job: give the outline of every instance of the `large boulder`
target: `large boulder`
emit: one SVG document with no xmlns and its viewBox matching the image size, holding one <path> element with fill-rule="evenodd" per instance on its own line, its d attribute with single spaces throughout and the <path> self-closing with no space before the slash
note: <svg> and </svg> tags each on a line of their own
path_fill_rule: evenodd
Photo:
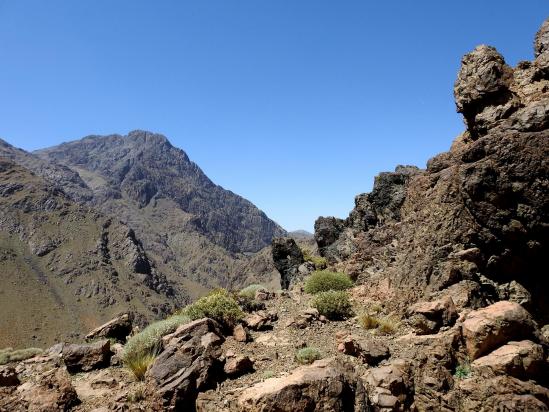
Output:
<svg viewBox="0 0 549 412">
<path fill-rule="evenodd" d="M 132 317 L 128 314 L 123 314 L 96 328 L 90 332 L 85 337 L 87 341 L 91 341 L 99 339 L 112 339 L 124 343 L 127 337 L 132 332 Z"/>
<path fill-rule="evenodd" d="M 62 358 L 67 368 L 70 373 L 87 372 L 96 369 L 104 368 L 109 366 L 111 357 L 113 354 L 110 349 L 110 340 L 103 340 L 90 344 L 70 344 L 62 346 Z"/>
<path fill-rule="evenodd" d="M 312 365 L 301 367 L 297 369 L 287 377 L 268 379 L 245 390 L 238 399 L 238 410 L 245 412 L 268 411 L 286 412 L 303 411 L 326 411 L 341 412 L 354 410 L 354 405 L 360 403 L 362 392 L 357 389 L 357 385 L 350 371 L 342 364 L 331 358 L 314 362 Z"/>
<path fill-rule="evenodd" d="M 512 71 L 498 51 L 491 46 L 481 45 L 463 57 L 461 68 L 454 86 L 454 94 L 458 112 L 462 113 L 469 129 L 474 136 L 486 131 L 486 127 L 479 129 L 477 116 L 482 114 L 487 107 L 489 112 L 484 113 L 483 122 L 494 121 L 507 116 L 513 111 L 511 107 L 501 110 L 495 110 L 496 107 L 506 103 L 510 97 L 509 84 L 512 78 Z"/>
<path fill-rule="evenodd" d="M 294 281 L 299 274 L 298 268 L 304 261 L 303 253 L 296 243 L 294 239 L 280 237 L 272 239 L 272 256 L 274 264 L 281 276 L 281 287 L 284 289 L 288 289 L 292 281 Z"/>
<path fill-rule="evenodd" d="M 510 342 L 487 355 L 477 359 L 471 365 L 474 374 L 491 377 L 497 375 L 509 375 L 523 380 L 534 379 L 539 376 L 549 368 L 549 364 L 545 360 L 543 347 L 540 345 L 528 340 L 517 342 Z"/>
<path fill-rule="evenodd" d="M 20 381 L 13 365 L 0 365 L 0 387 L 8 387 L 15 386 L 19 385 Z"/>
<path fill-rule="evenodd" d="M 476 359 L 504 344 L 512 340 L 519 340 L 531 338 L 534 334 L 536 330 L 536 325 L 531 316 L 523 307 L 514 302 L 505 301 L 501 301 L 484 308 L 470 312 L 466 317 L 462 324 L 462 332 L 468 354 L 472 360 Z"/>
<path fill-rule="evenodd" d="M 198 392 L 213 388 L 224 377 L 223 364 L 220 360 L 221 354 L 221 345 L 224 340 L 221 326 L 212 319 L 203 318 L 181 326 L 172 334 L 164 338 L 165 349 L 155 360 L 146 375 L 147 393 L 153 400 L 153 409 L 158 411 L 169 410 L 194 410 Z"/>
<path fill-rule="evenodd" d="M 450 410 L 483 412 L 500 411 L 534 411 L 538 412 L 549 411 L 549 389 L 542 386 L 538 385 L 531 381 L 523 381 L 510 376 L 502 375 L 490 379 L 480 376 L 462 380 L 457 382 L 453 392 L 450 396 Z"/>
</svg>

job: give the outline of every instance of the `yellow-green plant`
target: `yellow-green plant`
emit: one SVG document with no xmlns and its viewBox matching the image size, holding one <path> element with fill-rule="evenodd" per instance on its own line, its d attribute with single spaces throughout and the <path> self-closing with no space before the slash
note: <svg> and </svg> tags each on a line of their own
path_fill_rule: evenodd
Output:
<svg viewBox="0 0 549 412">
<path fill-rule="evenodd" d="M 319 351 L 315 348 L 309 347 L 304 347 L 306 348 L 299 349 L 296 354 L 295 358 L 298 363 L 303 364 L 310 364 L 317 360 L 321 359 L 321 355 Z"/>
<path fill-rule="evenodd" d="M 244 317 L 244 314 L 238 303 L 230 293 L 223 289 L 218 289 L 205 296 L 183 309 L 181 313 L 194 320 L 206 317 L 215 320 L 225 327 L 232 328 L 238 321 Z"/>
<path fill-rule="evenodd" d="M 124 346 L 122 357 L 123 364 L 131 371 L 138 380 L 142 380 L 147 369 L 162 349 L 162 337 L 175 331 L 181 325 L 187 323 L 192 319 L 185 315 L 174 315 L 166 319 L 152 323 L 145 328 L 139 333 L 129 338 L 127 342 Z"/>
<path fill-rule="evenodd" d="M 353 286 L 353 282 L 345 273 L 333 272 L 324 270 L 322 271 L 314 271 L 306 280 L 304 288 L 305 292 L 311 294 L 315 294 L 320 292 L 345 290 L 350 288 Z"/>
<path fill-rule="evenodd" d="M 332 320 L 337 320 L 349 317 L 352 313 L 352 306 L 348 292 L 343 291 L 329 290 L 329 291 L 317 293 L 313 298 L 310 303 L 312 307 L 317 309 L 321 315 L 323 315 Z"/>
<path fill-rule="evenodd" d="M 0 365 L 6 364 L 12 362 L 20 361 L 28 359 L 33 357 L 43 352 L 43 350 L 39 348 L 32 348 L 18 349 L 14 350 L 13 348 L 9 347 L 8 348 L 0 349 Z"/>
</svg>

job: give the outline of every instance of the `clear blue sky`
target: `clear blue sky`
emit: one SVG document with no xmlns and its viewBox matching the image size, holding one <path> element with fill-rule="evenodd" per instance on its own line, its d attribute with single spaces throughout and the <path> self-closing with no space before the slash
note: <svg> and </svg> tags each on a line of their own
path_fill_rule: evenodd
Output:
<svg viewBox="0 0 549 412">
<path fill-rule="evenodd" d="M 288 229 L 311 229 L 318 215 L 347 216 L 356 194 L 370 190 L 374 175 L 400 163 L 424 166 L 427 158 L 446 149 L 463 127 L 453 102 L 452 87 L 462 55 L 482 42 L 496 46 L 511 65 L 532 57 L 533 36 L 549 12 L 548 0 L 373 1 L 283 0 L 198 0 L 192 1 L 87 0 L 0 0 L 0 137 L 23 149 L 37 149 L 92 134 L 126 133 L 137 128 L 163 133 L 203 168 L 213 181 L 247 198 Z"/>
</svg>

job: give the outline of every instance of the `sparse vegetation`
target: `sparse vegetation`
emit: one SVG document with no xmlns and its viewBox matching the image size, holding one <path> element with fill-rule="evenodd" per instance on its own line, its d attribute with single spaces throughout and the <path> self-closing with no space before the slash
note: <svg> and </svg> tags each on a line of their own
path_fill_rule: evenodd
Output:
<svg viewBox="0 0 549 412">
<path fill-rule="evenodd" d="M 255 295 L 258 290 L 262 289 L 266 289 L 265 287 L 259 284 L 252 284 L 242 289 L 238 294 L 239 297 L 241 297 L 249 299 L 255 299 Z"/>
<path fill-rule="evenodd" d="M 147 369 L 162 349 L 161 337 L 173 332 L 181 325 L 187 323 L 192 319 L 185 315 L 174 315 L 166 319 L 156 322 L 149 325 L 139 333 L 130 338 L 124 347 L 122 359 L 125 366 L 132 371 L 134 375 L 138 380 L 142 380 Z"/>
<path fill-rule="evenodd" d="M 316 256 L 312 254 L 312 253 L 309 249 L 305 248 L 301 249 L 305 261 L 310 262 L 314 265 L 316 270 L 321 270 L 326 268 L 327 266 L 327 262 L 326 258 L 320 256 Z"/>
<path fill-rule="evenodd" d="M 194 303 L 183 309 L 181 313 L 188 316 L 192 320 L 194 320 L 207 317 L 215 320 L 225 327 L 232 328 L 237 322 L 239 320 L 243 318 L 244 314 L 236 299 L 228 292 L 224 289 L 216 289 L 206 296 L 201 298 Z"/>
<path fill-rule="evenodd" d="M 324 270 L 322 271 L 315 271 L 306 280 L 304 288 L 305 292 L 311 294 L 316 294 L 321 292 L 346 290 L 354 286 L 352 281 L 345 273 L 332 272 Z"/>
<path fill-rule="evenodd" d="M 390 335 L 395 333 L 400 325 L 400 324 L 399 320 L 394 317 L 390 316 L 388 316 L 383 318 L 379 319 L 379 323 L 377 329 L 379 333 L 387 335 Z"/>
<path fill-rule="evenodd" d="M 263 379 L 269 379 L 274 377 L 275 375 L 275 373 L 271 370 L 265 370 L 262 375 Z"/>
<path fill-rule="evenodd" d="M 359 325 L 365 329 L 374 329 L 378 327 L 379 325 L 379 320 L 375 317 L 371 315 L 366 313 L 363 313 L 359 315 L 357 320 Z"/>
<path fill-rule="evenodd" d="M 321 355 L 319 351 L 317 349 L 309 347 L 305 347 L 297 351 L 295 358 L 298 363 L 303 364 L 310 364 L 317 360 L 321 359 Z"/>
<path fill-rule="evenodd" d="M 138 386 L 137 388 L 127 394 L 127 401 L 130 403 L 137 403 L 145 399 L 145 390 L 143 386 Z"/>
<path fill-rule="evenodd" d="M 31 348 L 19 349 L 15 350 L 9 346 L 8 348 L 0 349 L 0 365 L 6 364 L 12 362 L 21 361 L 35 356 L 43 352 L 43 350 L 39 348 Z"/>
<path fill-rule="evenodd" d="M 315 295 L 311 301 L 311 306 L 317 309 L 321 315 L 325 315 L 328 319 L 335 320 L 344 319 L 352 314 L 352 307 L 348 293 L 344 291 L 329 290 L 331 291 L 321 292 Z"/>
<path fill-rule="evenodd" d="M 454 375 L 454 378 L 460 380 L 469 378 L 471 375 L 471 369 L 470 364 L 467 360 L 463 363 L 459 364 L 456 368 Z"/>
</svg>

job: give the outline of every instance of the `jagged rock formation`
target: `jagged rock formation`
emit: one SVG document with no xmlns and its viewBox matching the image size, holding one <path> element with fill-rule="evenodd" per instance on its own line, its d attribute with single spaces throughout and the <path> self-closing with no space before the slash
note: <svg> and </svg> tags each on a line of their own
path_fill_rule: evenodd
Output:
<svg viewBox="0 0 549 412">
<path fill-rule="evenodd" d="M 546 22 L 536 38 L 536 59 L 531 62 L 521 62 L 514 68 L 509 67 L 502 56 L 492 47 L 480 46 L 464 57 L 454 90 L 457 109 L 463 114 L 467 129 L 453 144 L 449 152 L 437 155 L 428 162 L 426 170 L 398 167 L 394 172 L 377 176 L 372 193 L 357 196 L 355 208 L 347 219 L 321 218 L 316 222 L 316 236 L 320 252 L 338 266 L 385 295 L 394 297 L 394 304 L 404 309 L 407 302 L 430 296 L 444 290 L 461 293 L 465 301 L 475 306 L 500 299 L 515 299 L 528 301 L 535 316 L 542 322 L 549 321 L 549 309 L 545 295 L 549 282 L 546 275 L 548 227 L 549 125 L 549 55 L 545 47 L 547 26 Z"/>
</svg>

